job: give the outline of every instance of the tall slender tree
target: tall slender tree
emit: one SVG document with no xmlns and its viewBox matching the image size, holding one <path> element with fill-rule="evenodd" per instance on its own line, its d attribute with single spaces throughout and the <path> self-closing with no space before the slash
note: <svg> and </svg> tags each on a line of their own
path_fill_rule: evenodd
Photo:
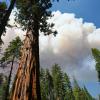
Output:
<svg viewBox="0 0 100 100">
<path fill-rule="evenodd" d="M 54 90 L 53 84 L 53 80 L 51 75 L 50 74 L 49 70 L 47 68 L 46 70 L 42 69 L 41 68 L 40 78 L 41 92 L 41 99 L 44 100 L 54 100 L 54 98 L 53 93 L 54 95 L 53 88 Z"/>
<path fill-rule="evenodd" d="M 7 64 L 11 63 L 11 67 L 7 82 L 6 94 L 5 95 L 5 100 L 8 100 L 9 98 L 8 99 L 9 95 L 9 90 L 11 83 L 11 79 L 13 68 L 13 66 L 15 59 L 18 60 L 20 55 L 20 50 L 22 43 L 20 38 L 18 37 L 17 37 L 13 40 L 12 40 L 6 49 L 3 56 L 0 60 L 0 62 L 6 64 L 7 67 Z M 1 65 L 2 67 L 2 64 Z"/>
<path fill-rule="evenodd" d="M 75 100 L 74 96 L 73 91 L 70 80 L 67 74 L 65 72 L 64 75 L 64 79 L 63 77 L 64 82 L 64 86 L 65 94 L 64 100 Z"/>
<path fill-rule="evenodd" d="M 63 78 L 63 74 L 59 65 L 57 64 L 55 64 L 52 68 L 53 84 L 54 86 L 54 100 L 64 100 L 65 91 L 64 87 Z"/>
<path fill-rule="evenodd" d="M 47 68 L 46 70 L 46 75 L 45 73 L 46 81 L 46 86 L 47 96 L 47 100 L 54 100 L 53 89 L 54 88 L 53 85 L 53 80 L 51 75 L 50 74 L 49 70 Z"/>
<path fill-rule="evenodd" d="M 0 75 L 0 100 L 5 100 L 5 91 L 7 84 L 7 77 L 5 75 L 1 74 Z"/>
<path fill-rule="evenodd" d="M 76 100 L 81 100 L 82 95 L 80 86 L 79 85 L 76 79 L 74 77 L 74 86 L 73 91 L 75 99 Z"/>
<path fill-rule="evenodd" d="M 45 70 L 42 68 L 41 67 L 40 74 L 40 81 L 41 93 L 41 99 L 43 100 L 47 100 L 46 94 L 47 94 L 45 90 L 46 90 L 45 85 L 46 81 L 45 76 Z"/>
</svg>

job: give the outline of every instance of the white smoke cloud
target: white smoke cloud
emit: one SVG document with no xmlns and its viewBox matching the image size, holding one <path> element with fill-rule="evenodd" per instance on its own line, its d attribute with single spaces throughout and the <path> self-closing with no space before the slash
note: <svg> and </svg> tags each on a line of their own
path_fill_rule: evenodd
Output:
<svg viewBox="0 0 100 100">
<path fill-rule="evenodd" d="M 78 80 L 83 80 L 87 81 L 91 80 L 92 81 L 97 80 L 97 74 L 95 70 L 95 62 L 93 59 L 91 52 L 91 48 L 94 47 L 100 47 L 100 29 L 96 29 L 96 27 L 93 23 L 83 22 L 83 19 L 81 18 L 77 18 L 76 19 L 75 14 L 66 13 L 62 13 L 59 11 L 53 12 L 54 16 L 48 21 L 55 23 L 55 28 L 58 32 L 57 36 L 55 37 L 51 35 L 52 36 L 44 37 L 42 35 L 42 39 L 40 36 L 40 52 L 41 66 L 46 67 L 52 66 L 52 64 L 56 63 L 60 64 L 63 68 L 63 70 L 67 72 L 69 75 L 73 76 L 73 75 L 77 77 Z"/>
<path fill-rule="evenodd" d="M 89 34 L 87 38 L 88 38 L 88 41 L 91 47 L 92 48 L 96 48 L 100 49 L 100 28 L 98 29 L 97 29 L 90 34 Z"/>
<path fill-rule="evenodd" d="M 96 27 L 93 23 L 83 22 L 83 19 L 81 18 L 77 18 L 76 19 L 75 14 L 65 13 L 61 13 L 60 11 L 57 11 L 53 12 L 53 16 L 54 15 L 48 22 L 53 23 L 51 22 L 55 23 L 55 27 L 54 27 L 58 32 L 57 36 L 55 37 L 52 35 L 46 36 L 40 35 L 40 63 L 42 67 L 49 67 L 56 63 L 60 64 L 65 72 L 66 72 L 71 76 L 75 75 L 78 80 L 89 81 L 89 80 L 93 81 L 97 81 L 97 74 L 95 70 L 95 62 L 93 59 L 91 52 L 91 48 L 94 47 L 100 48 L 100 29 L 96 29 Z M 24 32 L 19 29 L 9 29 L 6 34 L 7 36 L 4 37 L 5 44 L 9 43 L 9 41 L 13 38 L 18 35 L 23 39 L 24 36 L 22 35 L 26 32 Z"/>
</svg>

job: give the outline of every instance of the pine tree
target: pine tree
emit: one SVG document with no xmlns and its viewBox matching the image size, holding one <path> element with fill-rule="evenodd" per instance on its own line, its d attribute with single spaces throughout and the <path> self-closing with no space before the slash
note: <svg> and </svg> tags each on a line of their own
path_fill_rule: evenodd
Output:
<svg viewBox="0 0 100 100">
<path fill-rule="evenodd" d="M 22 43 L 20 38 L 18 37 L 17 37 L 13 40 L 12 40 L 6 49 L 3 56 L 0 60 L 1 64 L 2 62 L 1 66 L 3 63 L 6 64 L 7 67 L 7 64 L 11 63 L 11 67 L 9 76 L 8 77 L 7 85 L 6 94 L 5 93 L 6 100 L 8 100 L 9 92 L 9 90 L 11 79 L 12 74 L 13 66 L 15 59 L 18 59 L 20 55 L 20 50 Z"/>
<path fill-rule="evenodd" d="M 42 68 L 41 67 L 40 74 L 40 81 L 41 93 L 41 99 L 43 100 L 47 100 L 46 94 L 47 94 L 45 90 L 46 90 L 45 85 L 46 82 L 45 77 L 45 70 Z"/>
<path fill-rule="evenodd" d="M 54 91 L 54 100 L 64 100 L 64 93 L 65 93 L 63 79 L 63 74 L 59 65 L 57 64 L 55 64 L 52 68 L 52 75 L 53 79 Z"/>
<path fill-rule="evenodd" d="M 74 86 L 72 89 L 71 84 L 71 83 L 69 78 L 66 72 L 65 74 L 63 71 L 62 72 L 60 66 L 56 64 L 54 65 L 53 66 L 53 67 L 51 71 L 51 75 L 48 69 L 43 69 L 42 67 L 40 76 L 41 90 L 41 96 L 42 100 L 94 100 L 93 98 L 88 91 L 84 85 L 84 88 L 81 88 L 75 78 L 74 81 Z M 63 85 L 63 89 L 62 87 Z"/>
<path fill-rule="evenodd" d="M 53 90 L 53 80 L 51 75 L 50 74 L 50 73 L 48 69 L 44 70 L 45 69 L 41 69 L 40 78 L 41 92 L 41 96 L 42 100 L 54 100 L 54 98 L 53 93 L 54 95 Z"/>
<path fill-rule="evenodd" d="M 94 48 L 93 50 L 92 48 L 92 53 L 94 57 L 94 58 L 96 61 L 96 69 L 98 73 L 98 78 L 100 82 L 100 51 L 98 49 Z"/>
<path fill-rule="evenodd" d="M 5 91 L 6 93 L 5 89 L 6 91 L 7 81 L 7 77 L 2 74 L 0 74 L 0 100 L 5 100 L 6 96 L 5 98 Z"/>
<path fill-rule="evenodd" d="M 45 90 L 47 94 L 47 100 L 54 100 L 53 89 L 54 88 L 53 85 L 53 80 L 51 75 L 50 74 L 49 70 L 47 68 L 46 70 L 46 75 L 45 73 L 46 80 L 46 84 L 45 82 L 46 88 L 46 90 Z"/>
<path fill-rule="evenodd" d="M 88 91 L 84 85 L 84 88 L 81 88 L 78 83 L 76 79 L 74 77 L 74 86 L 73 91 L 75 99 L 76 100 L 95 100 L 93 98 Z"/>
<path fill-rule="evenodd" d="M 64 100 L 75 100 L 74 97 L 73 91 L 70 80 L 67 74 L 65 72 L 64 74 L 64 85 L 65 95 Z"/>
<path fill-rule="evenodd" d="M 82 95 L 81 89 L 78 83 L 74 77 L 74 86 L 73 91 L 75 99 L 76 100 L 81 100 L 83 93 Z"/>
</svg>

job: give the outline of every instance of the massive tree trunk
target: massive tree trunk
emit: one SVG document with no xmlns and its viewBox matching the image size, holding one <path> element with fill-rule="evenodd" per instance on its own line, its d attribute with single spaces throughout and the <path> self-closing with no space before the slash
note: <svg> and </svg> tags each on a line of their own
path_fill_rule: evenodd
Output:
<svg viewBox="0 0 100 100">
<path fill-rule="evenodd" d="M 14 86 L 12 92 L 11 99 L 9 100 L 41 100 L 40 91 L 39 75 L 39 35 L 33 34 L 32 30 L 31 32 L 30 30 L 28 33 L 27 31 L 26 37 L 24 41 L 24 44 L 21 50 L 21 56 L 19 66 L 16 77 L 14 84 Z"/>
</svg>

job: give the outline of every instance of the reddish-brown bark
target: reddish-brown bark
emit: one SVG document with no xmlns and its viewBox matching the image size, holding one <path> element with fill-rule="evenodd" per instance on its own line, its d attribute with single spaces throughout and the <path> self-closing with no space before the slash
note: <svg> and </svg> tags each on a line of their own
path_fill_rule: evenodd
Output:
<svg viewBox="0 0 100 100">
<path fill-rule="evenodd" d="M 19 66 L 16 77 L 13 88 L 11 98 L 11 100 L 41 100 L 40 91 L 39 75 L 39 38 L 37 34 L 36 36 L 34 35 L 33 34 L 30 30 L 30 32 L 27 32 L 26 37 L 24 41 L 24 44 L 21 50 L 21 56 Z"/>
</svg>

